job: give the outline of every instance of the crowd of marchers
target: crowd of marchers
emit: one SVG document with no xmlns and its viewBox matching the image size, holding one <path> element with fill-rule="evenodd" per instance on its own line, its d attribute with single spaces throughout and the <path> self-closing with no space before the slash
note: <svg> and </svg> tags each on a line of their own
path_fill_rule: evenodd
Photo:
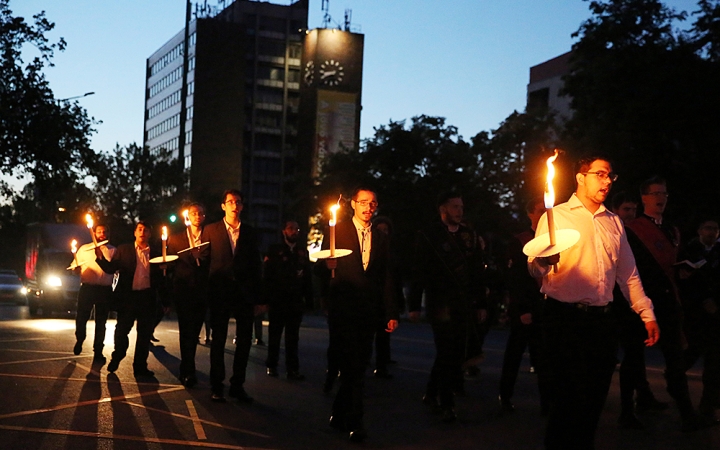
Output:
<svg viewBox="0 0 720 450">
<path fill-rule="evenodd" d="M 300 324 L 307 306 L 320 303 L 328 318 L 327 372 L 323 389 L 328 394 L 339 384 L 329 419 L 330 426 L 346 434 L 350 441 L 361 442 L 368 436 L 363 422 L 364 377 L 375 347 L 375 377 L 391 380 L 390 336 L 404 310 L 411 321 L 419 321 L 423 311 L 432 328 L 436 353 L 422 402 L 446 424 L 457 419 L 454 397 L 463 392 L 463 380 L 478 373 L 490 320 L 498 298 L 507 299 L 508 336 L 499 388 L 498 409 L 512 414 L 514 387 L 525 349 L 529 350 L 532 369 L 537 375 L 542 417 L 547 417 L 545 448 L 591 448 L 620 354 L 621 428 L 644 429 L 637 413 L 671 407 L 654 396 L 645 375 L 645 346 L 657 345 L 664 358 L 667 390 L 678 410 L 683 431 L 692 432 L 718 424 L 715 411 L 720 405 L 720 244 L 717 218 L 705 218 L 697 224 L 697 237 L 682 243 L 677 229 L 663 217 L 669 197 L 667 182 L 656 176 L 639 185 L 637 196 L 625 191 L 609 196 L 617 177 L 607 156 L 583 156 L 575 165 L 576 190 L 567 201 L 553 207 L 554 228 L 576 230 L 580 239 L 563 251 L 525 255 L 526 244 L 549 233 L 546 208 L 541 199 L 530 200 L 525 208 L 531 227 L 515 236 L 506 253 L 495 261 L 497 275 L 490 277 L 482 237 L 464 221 L 463 196 L 458 192 L 438 193 L 436 218 L 419 225 L 413 249 L 396 249 L 391 219 L 377 215 L 380 195 L 370 186 L 357 187 L 349 198 L 353 218 L 339 222 L 322 244 L 326 254 L 312 263 L 297 220 L 286 220 L 278 241 L 261 254 L 254 228 L 241 220 L 243 193 L 227 190 L 221 198 L 222 220 L 205 226 L 205 207 L 197 202 L 187 205 L 190 226 L 167 240 L 167 254 L 178 257 L 171 262 L 155 263 L 161 252 L 150 245 L 151 228 L 141 221 L 136 224 L 133 242 L 115 247 L 106 243 L 78 253 L 76 264 L 82 283 L 78 296 L 75 355 L 81 353 L 90 312 L 95 308 L 95 364 L 104 365 L 103 343 L 108 310 L 117 311 L 114 347 L 107 370 L 114 373 L 128 351 L 130 329 L 138 327 L 132 367 L 136 377 L 154 377 L 147 364 L 150 342 L 159 319 L 174 304 L 178 320 L 181 360 L 178 378 L 188 389 L 196 385 L 196 348 L 204 321 L 209 329 L 211 400 L 225 402 L 225 349 L 230 319 L 235 318 L 236 332 L 228 396 L 249 404 L 254 400 L 243 388 L 256 318 L 268 313 L 267 376 L 278 377 L 281 338 L 285 335 L 285 369 L 288 380 L 303 381 L 298 353 Z M 703 394 L 695 406 L 689 392 L 686 371 L 703 358 Z M 398 263 L 400 251 L 412 252 L 412 270 L 403 272 Z M 98 242 L 105 241 L 108 228 L 98 223 L 93 230 Z"/>
</svg>

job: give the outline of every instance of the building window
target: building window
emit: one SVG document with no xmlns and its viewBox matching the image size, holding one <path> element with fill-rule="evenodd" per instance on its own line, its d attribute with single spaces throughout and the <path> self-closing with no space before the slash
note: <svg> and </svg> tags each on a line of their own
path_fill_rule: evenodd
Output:
<svg viewBox="0 0 720 450">
<path fill-rule="evenodd" d="M 166 110 L 172 106 L 180 102 L 181 95 L 181 91 L 179 90 L 169 95 L 162 100 L 151 107 L 148 111 L 148 118 L 151 118 Z"/>
<path fill-rule="evenodd" d="M 150 148 L 150 154 L 157 157 L 160 153 L 161 149 L 164 149 L 170 153 L 175 153 L 179 148 L 179 139 L 180 138 L 176 137 L 164 143 L 154 147 Z"/>
<path fill-rule="evenodd" d="M 184 43 L 181 42 L 152 65 L 150 69 L 150 76 L 157 74 L 159 72 L 170 63 L 182 55 L 182 51 Z"/>
<path fill-rule="evenodd" d="M 182 75 L 182 67 L 179 67 L 152 85 L 149 89 L 149 96 L 150 98 L 156 95 L 169 86 L 181 79 Z"/>
<path fill-rule="evenodd" d="M 270 158 L 254 157 L 253 160 L 253 173 L 257 175 L 272 176 L 281 176 L 281 160 L 274 158 Z"/>
<path fill-rule="evenodd" d="M 147 140 L 150 140 L 166 132 L 175 127 L 179 126 L 180 119 L 180 115 L 177 114 L 160 123 L 153 127 L 148 130 L 148 135 Z"/>
</svg>

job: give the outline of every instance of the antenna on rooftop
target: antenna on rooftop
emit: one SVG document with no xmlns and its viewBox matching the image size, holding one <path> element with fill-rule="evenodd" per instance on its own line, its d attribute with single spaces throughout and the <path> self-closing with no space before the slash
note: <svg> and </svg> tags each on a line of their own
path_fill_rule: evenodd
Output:
<svg viewBox="0 0 720 450">
<path fill-rule="evenodd" d="M 331 17 L 329 13 L 329 0 L 322 0 L 321 10 L 324 12 L 322 28 L 327 28 L 331 21 Z"/>
<path fill-rule="evenodd" d="M 349 32 L 350 30 L 351 21 L 352 15 L 352 10 L 350 9 L 345 9 L 344 24 L 344 30 Z"/>
</svg>

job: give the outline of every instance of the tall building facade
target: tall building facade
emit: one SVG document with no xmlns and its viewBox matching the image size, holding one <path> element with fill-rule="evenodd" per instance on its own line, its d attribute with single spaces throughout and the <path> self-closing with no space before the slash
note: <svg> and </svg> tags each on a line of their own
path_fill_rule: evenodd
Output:
<svg viewBox="0 0 720 450">
<path fill-rule="evenodd" d="M 259 229 L 264 246 L 277 240 L 281 222 L 288 213 L 287 206 L 291 200 L 283 186 L 284 180 L 295 177 L 299 167 L 308 165 L 298 162 L 299 117 L 303 43 L 307 32 L 308 0 L 298 0 L 288 5 L 242 0 L 237 0 L 220 11 L 196 12 L 194 20 L 188 20 L 187 26 L 147 59 L 145 114 L 145 144 L 153 153 L 164 147 L 175 157 L 182 159 L 184 168 L 190 172 L 190 194 L 215 210 L 224 189 L 241 188 L 245 196 L 244 219 Z"/>
<path fill-rule="evenodd" d="M 569 73 L 569 60 L 572 52 L 568 52 L 530 68 L 530 78 L 527 90 L 527 110 L 530 111 L 540 109 L 549 110 L 557 114 L 557 120 L 561 123 L 572 117 L 571 98 L 567 96 L 559 95 L 564 85 L 562 77 Z"/>
</svg>

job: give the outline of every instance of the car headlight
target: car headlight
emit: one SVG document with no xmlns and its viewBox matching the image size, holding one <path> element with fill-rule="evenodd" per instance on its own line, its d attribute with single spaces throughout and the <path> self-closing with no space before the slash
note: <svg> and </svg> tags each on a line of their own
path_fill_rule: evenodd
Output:
<svg viewBox="0 0 720 450">
<path fill-rule="evenodd" d="M 28 291 L 29 290 L 25 287 L 21 287 L 23 288 L 20 288 L 19 293 L 20 291 L 21 295 L 27 295 Z"/>
<path fill-rule="evenodd" d="M 49 276 L 46 281 L 46 284 L 51 287 L 61 287 L 62 285 L 62 280 L 57 276 Z"/>
</svg>

